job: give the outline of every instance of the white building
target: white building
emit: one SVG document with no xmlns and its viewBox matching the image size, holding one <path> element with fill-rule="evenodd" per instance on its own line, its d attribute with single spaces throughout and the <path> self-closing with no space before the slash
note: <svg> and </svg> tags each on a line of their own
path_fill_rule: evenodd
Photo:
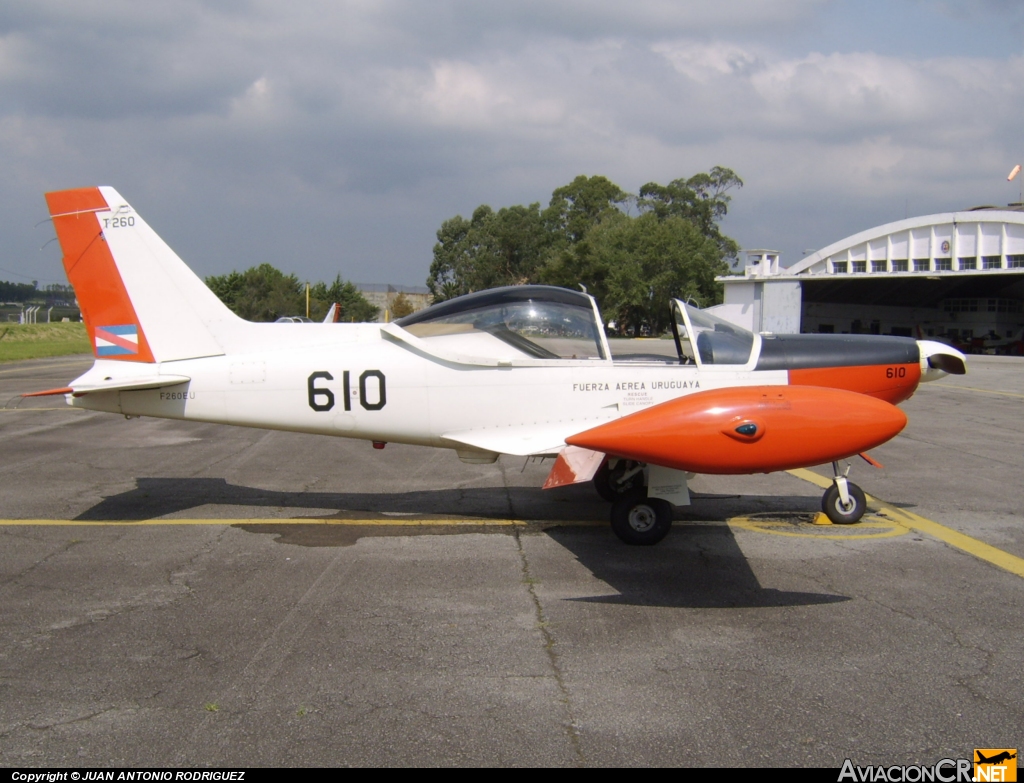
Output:
<svg viewBox="0 0 1024 783">
<path fill-rule="evenodd" d="M 780 267 L 778 253 L 762 250 L 747 251 L 748 261 L 743 276 L 718 278 L 725 284 L 725 304 L 719 308 L 722 315 L 755 330 L 782 333 L 809 332 L 876 333 L 912 336 L 940 336 L 959 341 L 1019 337 L 1024 326 L 1024 212 L 1019 204 L 1005 208 L 981 207 L 961 212 L 937 214 L 906 219 L 863 231 L 819 250 L 788 268 Z"/>
</svg>

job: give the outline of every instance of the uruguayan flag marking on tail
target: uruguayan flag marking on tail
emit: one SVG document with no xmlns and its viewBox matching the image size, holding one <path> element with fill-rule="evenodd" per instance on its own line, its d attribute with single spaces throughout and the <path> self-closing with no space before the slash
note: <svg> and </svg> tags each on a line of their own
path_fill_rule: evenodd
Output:
<svg viewBox="0 0 1024 783">
<path fill-rule="evenodd" d="M 120 325 L 96 327 L 95 336 L 96 355 L 100 357 L 124 355 L 137 355 L 139 351 L 138 340 L 138 325 Z"/>
</svg>

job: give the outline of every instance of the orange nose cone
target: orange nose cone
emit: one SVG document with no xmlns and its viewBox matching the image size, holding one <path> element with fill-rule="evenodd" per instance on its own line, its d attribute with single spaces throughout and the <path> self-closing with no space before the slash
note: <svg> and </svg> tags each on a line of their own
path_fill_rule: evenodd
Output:
<svg viewBox="0 0 1024 783">
<path fill-rule="evenodd" d="M 667 402 L 567 438 L 568 444 L 635 460 L 699 473 L 732 474 L 776 471 L 825 463 L 859 454 L 889 440 L 904 428 L 908 420 L 903 412 L 890 403 L 858 393 L 838 389 L 794 386 L 738 387 L 703 391 Z"/>
</svg>

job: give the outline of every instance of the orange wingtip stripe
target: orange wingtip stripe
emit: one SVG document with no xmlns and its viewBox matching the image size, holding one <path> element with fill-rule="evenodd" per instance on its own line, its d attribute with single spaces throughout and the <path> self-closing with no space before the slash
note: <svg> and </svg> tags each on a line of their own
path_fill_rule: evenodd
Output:
<svg viewBox="0 0 1024 783">
<path fill-rule="evenodd" d="M 51 216 L 61 215 L 83 211 L 89 211 L 108 208 L 101 193 L 97 187 L 85 188 L 52 192 L 46 193 L 45 196 Z"/>
<path fill-rule="evenodd" d="M 73 389 L 70 387 L 61 388 L 29 393 L 24 393 L 19 396 L 24 397 L 36 397 L 49 396 L 64 395 L 73 393 Z"/>
</svg>

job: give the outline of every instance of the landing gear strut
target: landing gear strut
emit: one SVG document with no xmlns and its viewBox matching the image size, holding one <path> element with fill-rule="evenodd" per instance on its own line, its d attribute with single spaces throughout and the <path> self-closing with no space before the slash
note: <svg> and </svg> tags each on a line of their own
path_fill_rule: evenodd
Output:
<svg viewBox="0 0 1024 783">
<path fill-rule="evenodd" d="M 853 524 L 859 521 L 863 516 L 867 507 L 865 494 L 861 488 L 847 479 L 849 468 L 842 472 L 838 462 L 832 463 L 834 473 L 833 484 L 824 494 L 821 505 L 823 511 L 833 524 Z"/>
<path fill-rule="evenodd" d="M 595 489 L 602 499 L 612 503 L 616 502 L 622 495 L 644 485 L 643 463 L 622 459 L 608 459 L 603 463 L 594 477 L 593 482 Z"/>
</svg>

